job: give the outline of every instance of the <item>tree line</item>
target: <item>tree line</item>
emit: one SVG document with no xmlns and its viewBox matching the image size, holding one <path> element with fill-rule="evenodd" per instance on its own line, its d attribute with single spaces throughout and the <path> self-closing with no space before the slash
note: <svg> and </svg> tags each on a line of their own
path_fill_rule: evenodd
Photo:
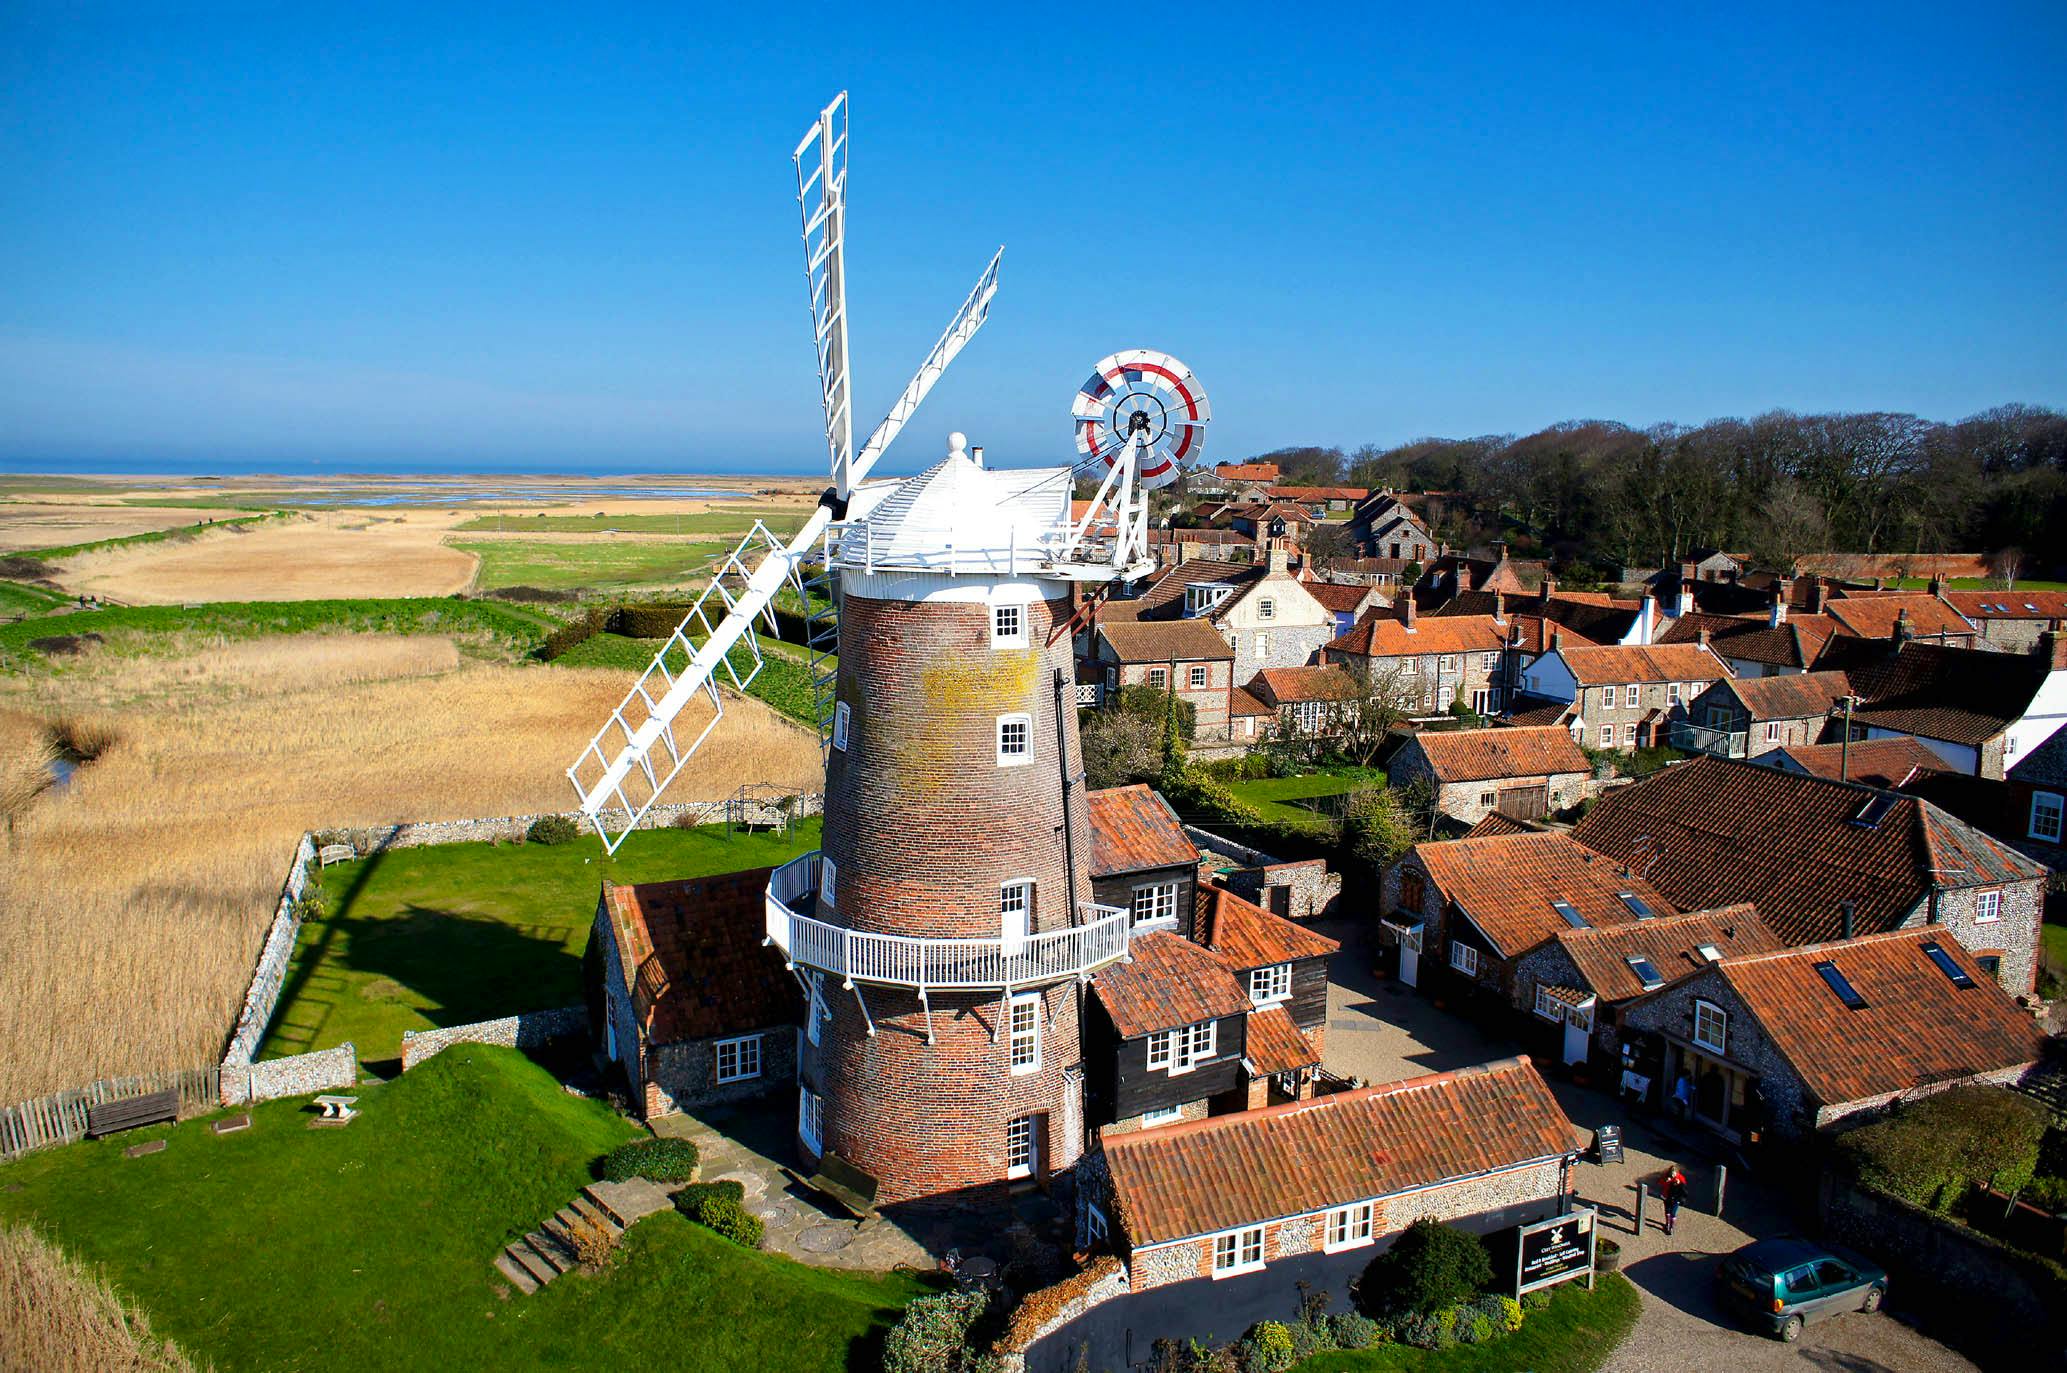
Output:
<svg viewBox="0 0 2067 1373">
<path fill-rule="evenodd" d="M 1667 423 L 1640 429 L 1612 420 L 1571 420 L 1529 434 L 1419 439 L 1389 448 L 1289 447 L 1252 458 L 1279 464 L 1287 484 L 1379 486 L 1432 493 L 1425 509 L 1435 535 L 1462 547 L 1508 537 L 1569 567 L 1592 566 L 1605 576 L 1622 566 L 1658 566 L 1704 546 L 1748 553 L 1761 566 L 1784 566 L 1800 555 L 1823 552 L 1905 553 L 2021 551 L 2046 572 L 2057 558 L 2058 530 L 2067 529 L 2067 412 L 2011 403 L 1948 424 L 1894 412 L 1799 414 L 1783 410 L 1690 426 Z"/>
</svg>

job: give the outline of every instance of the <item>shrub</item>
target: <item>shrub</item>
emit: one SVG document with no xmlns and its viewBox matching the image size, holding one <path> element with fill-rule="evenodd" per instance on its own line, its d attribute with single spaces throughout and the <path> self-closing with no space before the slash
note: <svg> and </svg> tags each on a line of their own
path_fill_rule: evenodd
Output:
<svg viewBox="0 0 2067 1373">
<path fill-rule="evenodd" d="M 526 841 L 548 846 L 565 844 L 574 841 L 578 836 L 578 830 L 574 821 L 568 817 L 557 815 L 549 815 L 534 821 L 526 832 Z"/>
<path fill-rule="evenodd" d="M 721 1179 L 708 1182 L 691 1183 L 678 1191 L 674 1199 L 676 1207 L 691 1219 L 695 1219 L 695 1211 L 706 1198 L 726 1200 L 734 1204 L 744 1206 L 744 1186 L 734 1179 Z"/>
<path fill-rule="evenodd" d="M 886 1335 L 882 1356 L 883 1373 L 971 1373 L 974 1355 L 968 1344 L 971 1329 L 987 1310 L 991 1295 L 986 1289 L 974 1288 L 922 1296 L 911 1301 Z"/>
<path fill-rule="evenodd" d="M 1381 1341 L 1381 1330 L 1378 1322 L 1364 1315 L 1354 1312 L 1342 1312 L 1328 1318 L 1331 1336 L 1337 1348 L 1351 1351 L 1369 1348 Z"/>
<path fill-rule="evenodd" d="M 1843 1135 L 1838 1148 L 1861 1182 L 1923 1207 L 1947 1213 L 1963 1200 L 1970 1185 L 1990 1185 L 2011 1193 L 2029 1182 L 2036 1170 L 2040 1144 L 2048 1124 L 2044 1110 L 2029 1099 L 1999 1087 L 1975 1086 L 1950 1089 L 1911 1103 L 1888 1118 Z"/>
<path fill-rule="evenodd" d="M 1458 1307 L 1451 1306 L 1434 1313 L 1408 1315 L 1399 1322 L 1397 1333 L 1399 1341 L 1425 1350 L 1439 1350 L 1451 1348 L 1457 1343 Z"/>
<path fill-rule="evenodd" d="M 1525 1318 L 1520 1302 L 1514 1298 L 1501 1294 L 1494 1294 L 1482 1299 L 1496 1323 L 1506 1334 L 1520 1330 Z"/>
<path fill-rule="evenodd" d="M 1367 1313 L 1376 1315 L 1406 1313 L 1427 1316 L 1448 1310 L 1492 1281 L 1492 1263 L 1483 1242 L 1476 1236 L 1425 1217 L 1412 1223 L 1386 1252 L 1374 1259 L 1364 1272 L 1357 1293 Z"/>
<path fill-rule="evenodd" d="M 1551 1295 L 1549 1291 L 1544 1289 L 1537 1289 L 1523 1295 L 1519 1304 L 1525 1310 L 1538 1310 L 1547 1309 L 1551 1303 Z"/>
<path fill-rule="evenodd" d="M 579 617 L 548 633 L 532 655 L 542 661 L 553 661 L 603 630 L 607 617 L 605 611 L 592 608 Z"/>
<path fill-rule="evenodd" d="M 693 1142 L 680 1139 L 655 1138 L 632 1141 L 618 1147 L 604 1157 L 601 1172 L 606 1181 L 621 1182 L 636 1177 L 661 1182 L 685 1182 L 693 1177 L 699 1160 L 698 1150 Z"/>
<path fill-rule="evenodd" d="M 576 1257 L 586 1268 L 600 1267 L 608 1258 L 615 1245 L 615 1238 L 608 1230 L 585 1218 L 578 1218 L 568 1226 L 570 1240 Z"/>
<path fill-rule="evenodd" d="M 690 1218 L 728 1239 L 748 1248 L 758 1248 L 764 1236 L 764 1224 L 761 1219 L 747 1212 L 739 1202 L 721 1195 L 711 1194 L 698 1199 Z"/>
<path fill-rule="evenodd" d="M 1252 1327 L 1236 1345 L 1236 1360 L 1241 1373 L 1283 1373 L 1292 1367 L 1296 1357 L 1292 1335 L 1284 1322 L 1262 1321 Z"/>
</svg>

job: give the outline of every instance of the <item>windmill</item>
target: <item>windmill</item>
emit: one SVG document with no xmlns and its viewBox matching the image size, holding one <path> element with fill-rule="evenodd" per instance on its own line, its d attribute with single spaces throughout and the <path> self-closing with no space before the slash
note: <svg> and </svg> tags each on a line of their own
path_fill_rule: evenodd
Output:
<svg viewBox="0 0 2067 1373">
<path fill-rule="evenodd" d="M 899 397 L 859 451 L 854 450 L 844 260 L 848 132 L 848 97 L 844 91 L 822 111 L 793 153 L 810 303 L 832 483 L 804 525 L 785 542 L 760 522 L 716 565 L 711 582 L 605 724 L 567 770 L 581 807 L 610 853 L 615 852 L 724 716 L 721 681 L 743 691 L 765 665 L 754 622 L 763 616 L 772 632 L 774 601 L 786 584 L 795 588 L 807 610 L 807 636 L 822 751 L 829 740 L 832 712 L 828 661 L 838 630 L 830 576 L 832 526 L 845 515 L 857 489 L 954 358 L 983 325 L 998 284 L 1001 246 Z M 711 704 L 711 719 L 690 739 L 677 736 L 676 719 L 701 694 Z M 624 828 L 613 832 L 604 819 L 611 812 L 625 816 Z"/>
</svg>

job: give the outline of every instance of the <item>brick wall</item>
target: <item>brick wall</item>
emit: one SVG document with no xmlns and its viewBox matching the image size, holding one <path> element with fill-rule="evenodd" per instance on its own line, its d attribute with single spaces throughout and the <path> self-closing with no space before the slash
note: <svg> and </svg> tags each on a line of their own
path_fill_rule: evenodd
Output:
<svg viewBox="0 0 2067 1373">
<path fill-rule="evenodd" d="M 722 1084 L 718 1082 L 716 1046 L 720 1040 L 740 1037 L 733 1034 L 651 1046 L 646 1055 L 646 1075 L 641 1095 L 645 1115 L 650 1117 L 713 1104 L 749 1099 L 772 1093 L 793 1094 L 797 1078 L 799 1032 L 794 1026 L 778 1026 L 746 1033 L 759 1035 L 762 1072 L 756 1077 Z"/>
<path fill-rule="evenodd" d="M 1223 739 L 1227 736 L 1230 689 L 1234 675 L 1234 665 L 1225 659 L 1197 663 L 1179 661 L 1175 664 L 1176 692 L 1180 699 L 1191 703 L 1195 711 L 1195 738 Z M 1129 663 L 1123 664 L 1105 663 L 1119 686 L 1150 686 L 1160 691 L 1165 689 L 1170 664 Z M 1194 687 L 1191 680 L 1192 667 L 1206 668 L 1206 684 Z M 1152 680 L 1157 673 L 1164 677 L 1163 681 Z"/>
</svg>

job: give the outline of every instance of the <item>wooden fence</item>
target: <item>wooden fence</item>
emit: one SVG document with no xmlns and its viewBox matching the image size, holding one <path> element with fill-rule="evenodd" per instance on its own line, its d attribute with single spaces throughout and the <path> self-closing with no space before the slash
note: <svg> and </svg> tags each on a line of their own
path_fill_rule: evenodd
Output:
<svg viewBox="0 0 2067 1373">
<path fill-rule="evenodd" d="M 0 1158 L 10 1159 L 38 1148 L 73 1142 L 85 1137 L 90 1107 L 127 1097 L 177 1089 L 182 1114 L 220 1110 L 220 1071 L 214 1066 L 103 1080 L 0 1109 Z"/>
</svg>

